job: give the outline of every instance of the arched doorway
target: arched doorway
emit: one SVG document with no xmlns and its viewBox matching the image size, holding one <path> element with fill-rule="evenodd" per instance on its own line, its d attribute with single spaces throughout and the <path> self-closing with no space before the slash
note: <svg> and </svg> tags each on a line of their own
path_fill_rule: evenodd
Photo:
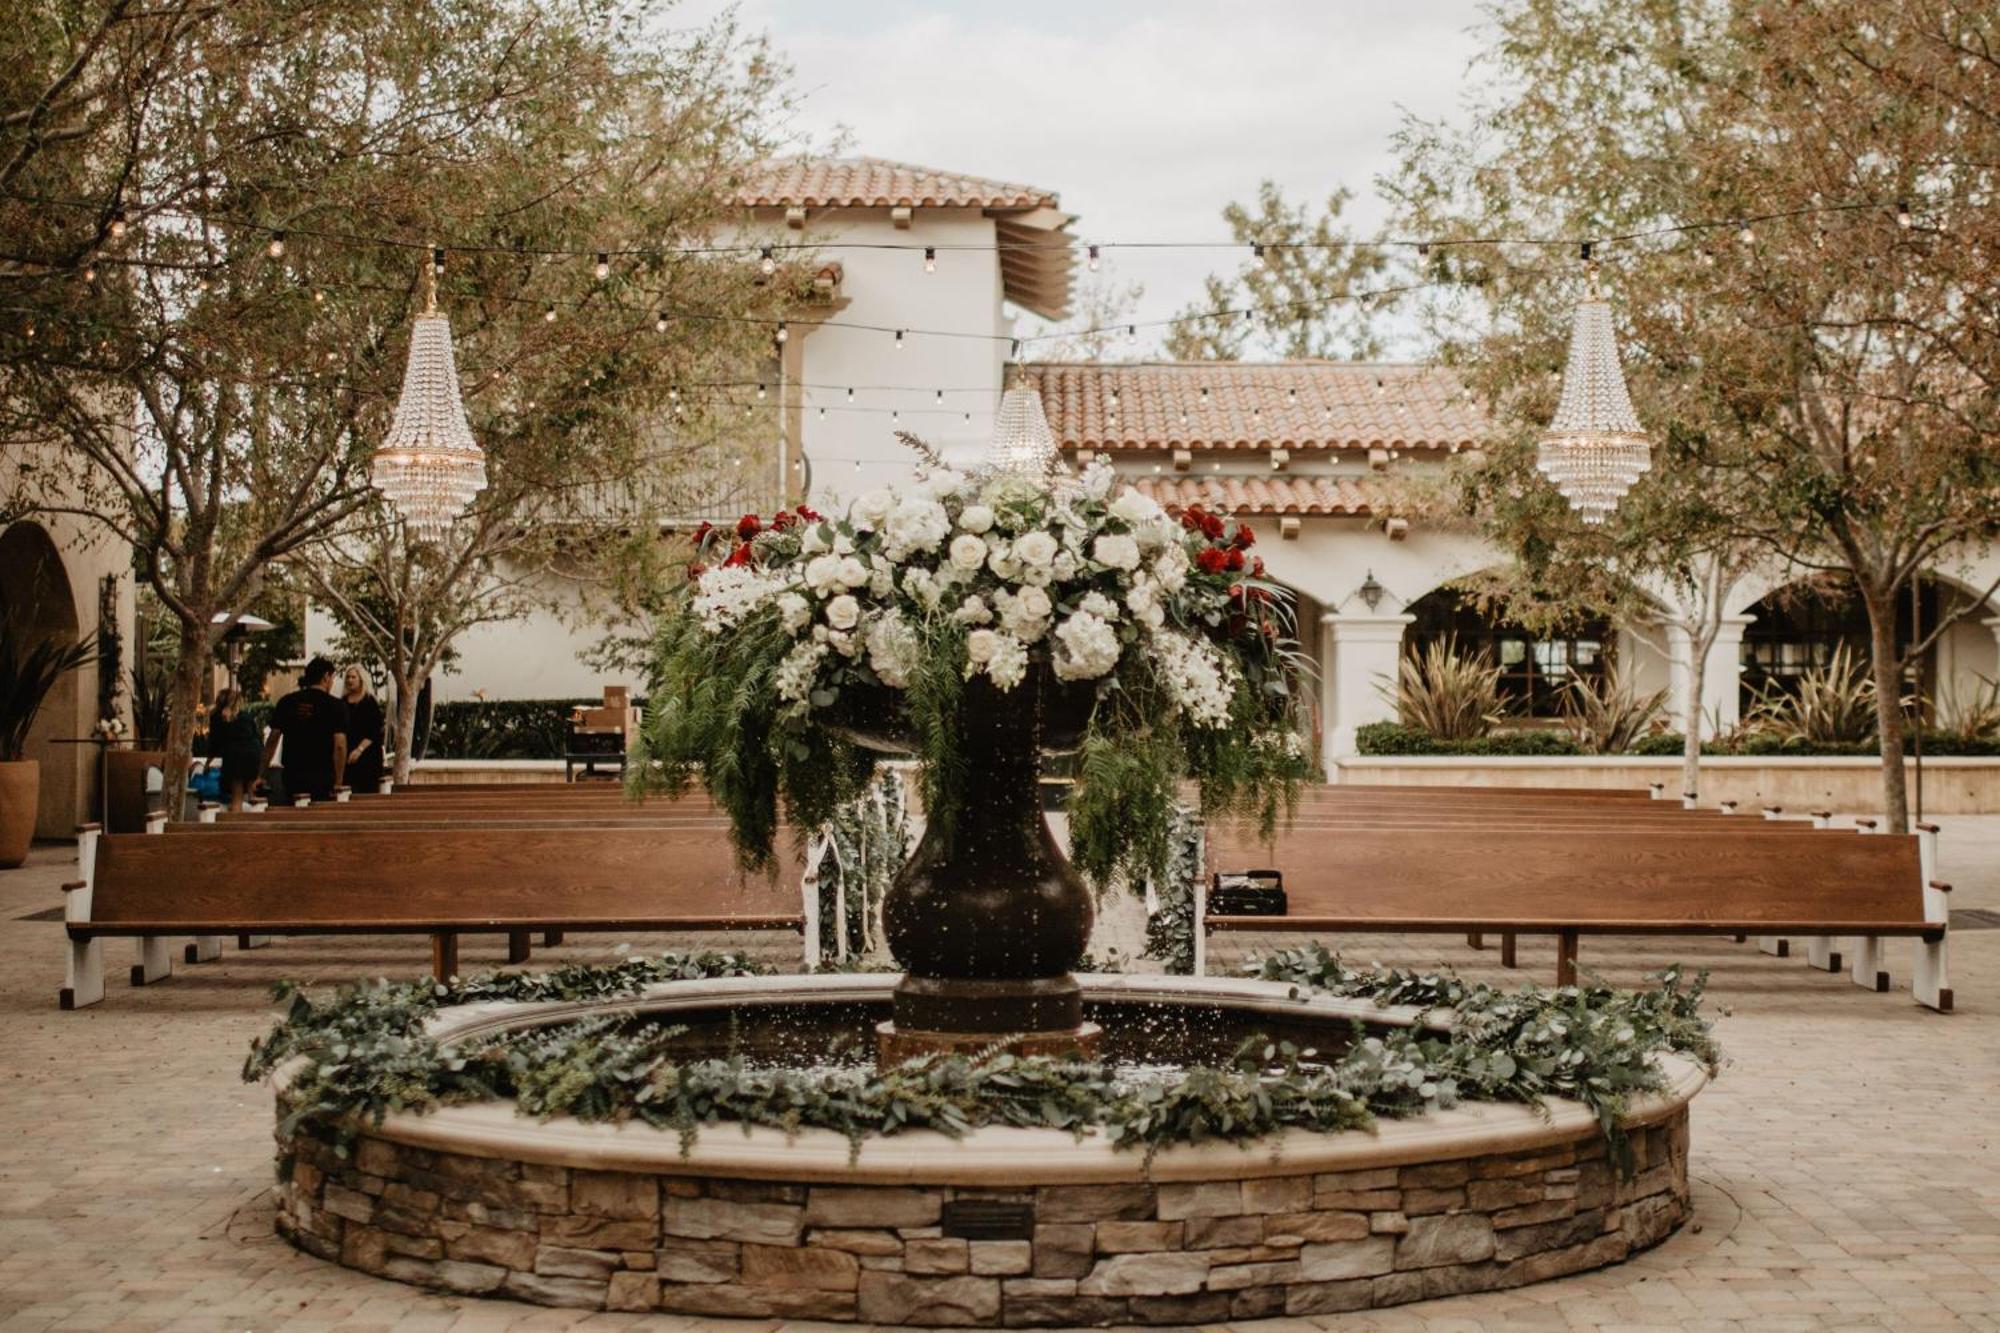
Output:
<svg viewBox="0 0 2000 1333">
<path fill-rule="evenodd" d="M 1611 623 L 1600 617 L 1580 616 L 1560 629 L 1536 635 L 1504 615 L 1481 610 L 1474 599 L 1453 585 L 1444 585 L 1410 603 L 1406 609 L 1415 618 L 1404 633 L 1404 644 L 1413 649 L 1446 638 L 1454 642 L 1459 653 L 1481 658 L 1501 668 L 1499 685 L 1516 718 L 1554 718 L 1562 715 L 1561 696 L 1567 681 L 1580 677 L 1595 683 L 1604 673 L 1615 651 L 1616 635 Z"/>
<path fill-rule="evenodd" d="M 0 531 L 0 611 L 10 632 L 27 639 L 59 639 L 74 642 L 80 635 L 79 620 L 66 567 L 58 548 L 44 528 L 34 522 L 19 521 Z M 79 721 L 84 685 L 81 672 L 69 672 L 59 680 L 44 703 L 29 734 L 25 757 L 41 762 L 37 836 L 58 838 L 74 830 L 80 771 L 88 747 L 49 743 L 82 735 Z"/>
<path fill-rule="evenodd" d="M 1856 672 L 1869 671 L 1871 632 L 1866 608 L 1851 579 L 1844 575 L 1827 575 L 1794 582 L 1774 591 L 1747 609 L 1754 619 L 1745 629 L 1742 648 L 1741 701 L 1746 711 L 1763 693 L 1792 693 L 1806 672 L 1827 667 L 1843 647 Z M 1920 625 L 1925 634 L 1938 624 L 1941 615 L 1956 613 L 1974 598 L 1961 590 L 1925 576 L 1920 582 L 1915 622 L 1907 592 L 1897 600 L 1896 641 L 1899 651 L 1907 651 Z M 1919 665 L 1922 696 L 1934 706 L 1962 682 L 1938 679 L 1941 662 L 1948 677 L 1957 674 L 1943 658 L 1956 642 L 1957 635 L 1925 653 Z M 1970 637 L 1980 632 L 1976 618 L 1956 627 Z"/>
</svg>

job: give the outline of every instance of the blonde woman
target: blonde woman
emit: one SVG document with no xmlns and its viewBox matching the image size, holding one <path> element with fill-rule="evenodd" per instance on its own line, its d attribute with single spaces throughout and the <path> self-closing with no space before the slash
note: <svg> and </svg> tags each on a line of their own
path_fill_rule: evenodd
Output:
<svg viewBox="0 0 2000 1333">
<path fill-rule="evenodd" d="M 344 673 L 342 698 L 347 708 L 347 755 L 346 782 L 354 794 L 374 794 L 378 792 L 383 774 L 383 745 L 385 726 L 383 710 L 368 688 L 368 679 L 360 666 L 351 664 Z"/>
</svg>

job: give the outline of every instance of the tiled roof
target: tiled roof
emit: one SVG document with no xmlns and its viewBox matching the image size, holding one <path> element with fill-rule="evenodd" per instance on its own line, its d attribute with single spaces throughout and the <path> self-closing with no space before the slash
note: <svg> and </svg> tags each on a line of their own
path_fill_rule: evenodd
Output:
<svg viewBox="0 0 2000 1333">
<path fill-rule="evenodd" d="M 1138 363 L 1043 363 L 1022 365 L 1021 373 L 1040 390 L 1051 426 L 1062 447 L 1106 450 L 1189 449 L 1447 449 L 1477 446 L 1489 429 L 1486 416 L 1451 371 L 1429 366 L 1302 361 L 1264 364 L 1221 362 Z"/>
<path fill-rule="evenodd" d="M 840 158 L 792 157 L 772 160 L 752 169 L 734 192 L 730 202 L 742 207 L 958 207 L 1002 209 L 1028 209 L 1057 206 L 1057 193 L 1027 185 L 936 170 L 921 166 L 869 157 Z"/>
<path fill-rule="evenodd" d="M 1291 514 L 1367 516 L 1370 512 L 1374 489 L 1364 482 L 1346 478 L 1217 476 L 1204 478 L 1155 476 L 1131 478 L 1131 484 L 1173 512 L 1195 504 L 1220 513 L 1243 514 Z"/>
</svg>

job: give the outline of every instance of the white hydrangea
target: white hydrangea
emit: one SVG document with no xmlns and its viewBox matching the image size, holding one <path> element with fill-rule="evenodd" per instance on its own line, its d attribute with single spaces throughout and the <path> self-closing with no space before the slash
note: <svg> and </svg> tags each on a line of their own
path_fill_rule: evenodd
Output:
<svg viewBox="0 0 2000 1333">
<path fill-rule="evenodd" d="M 1002 629 L 1026 643 L 1036 642 L 1046 633 L 1049 617 L 1053 611 L 1053 602 L 1042 588 L 1030 586 L 1015 594 L 1003 589 L 996 592 L 994 599 Z"/>
<path fill-rule="evenodd" d="M 1080 481 L 1083 492 L 1093 500 L 1103 500 L 1109 493 L 1116 480 L 1116 472 L 1106 460 L 1096 459 L 1083 472 Z"/>
<path fill-rule="evenodd" d="M 896 506 L 896 498 L 893 492 L 883 487 L 865 492 L 856 498 L 850 506 L 848 516 L 855 528 L 878 530 L 884 526 Z"/>
<path fill-rule="evenodd" d="M 982 668 L 990 662 L 998 649 L 999 633 L 989 629 L 976 629 L 967 636 L 968 677 L 976 673 L 975 668 Z"/>
<path fill-rule="evenodd" d="M 1056 538 L 1047 531 L 1035 530 L 1023 534 L 1014 541 L 1012 550 L 1015 557 L 1026 567 L 1042 568 L 1050 566 L 1060 548 Z"/>
<path fill-rule="evenodd" d="M 1010 691 L 1024 680 L 1028 665 L 1028 649 L 1020 640 L 1004 634 L 996 636 L 997 643 L 987 667 L 987 674 L 995 686 L 1003 691 Z"/>
<path fill-rule="evenodd" d="M 850 659 L 857 657 L 861 651 L 862 645 L 860 638 L 856 634 L 845 631 L 834 630 L 827 633 L 826 642 L 833 650 Z"/>
<path fill-rule="evenodd" d="M 991 507 L 984 504 L 973 504 L 967 506 L 960 515 L 957 525 L 965 532 L 977 535 L 984 534 L 994 526 L 995 516 Z"/>
<path fill-rule="evenodd" d="M 1163 511 L 1157 502 L 1137 489 L 1129 487 L 1115 498 L 1108 509 L 1112 516 L 1136 527 L 1142 524 L 1149 524 L 1160 517 Z"/>
<path fill-rule="evenodd" d="M 1184 545 L 1179 540 L 1165 544 L 1154 563 L 1153 576 L 1161 589 L 1170 594 L 1179 591 L 1185 584 L 1190 564 Z"/>
<path fill-rule="evenodd" d="M 1141 624 L 1156 630 L 1163 625 L 1165 618 L 1164 608 L 1161 604 L 1156 587 L 1150 579 L 1142 575 L 1136 579 L 1126 595 L 1126 606 Z"/>
<path fill-rule="evenodd" d="M 786 584 L 748 566 L 722 566 L 705 571 L 700 577 L 694 606 L 708 632 L 714 634 L 733 628 L 756 611 Z"/>
<path fill-rule="evenodd" d="M 1117 603 L 1102 593 L 1094 590 L 1087 593 L 1079 600 L 1077 609 L 1096 616 L 1109 622 L 1118 618 L 1119 610 Z"/>
<path fill-rule="evenodd" d="M 883 683 L 895 688 L 905 688 L 921 660 L 921 641 L 916 631 L 899 613 L 892 611 L 877 619 L 867 630 L 865 636 L 869 664 Z"/>
<path fill-rule="evenodd" d="M 905 568 L 902 578 L 903 592 L 926 611 L 934 611 L 939 604 L 943 589 L 937 578 L 928 570 L 921 566 L 913 565 Z"/>
<path fill-rule="evenodd" d="M 1080 563 L 1076 555 L 1066 549 L 1057 555 L 1051 565 L 1051 570 L 1056 581 L 1066 581 L 1074 577 L 1081 567 Z"/>
<path fill-rule="evenodd" d="M 976 595 L 968 595 L 953 613 L 953 619 L 961 623 L 981 625 L 991 623 L 994 614 L 984 599 Z"/>
<path fill-rule="evenodd" d="M 1142 550 L 1150 550 L 1171 544 L 1179 545 L 1182 530 L 1176 520 L 1162 514 L 1153 520 L 1137 524 L 1132 535 Z"/>
<path fill-rule="evenodd" d="M 890 560 L 901 562 L 911 554 L 935 551 L 951 531 L 950 517 L 942 504 L 926 496 L 909 496 L 900 501 L 888 517 L 884 530 L 883 552 Z"/>
<path fill-rule="evenodd" d="M 968 572 L 976 570 L 987 561 L 988 549 L 986 542 L 980 537 L 967 533 L 956 537 L 951 541 L 948 554 L 951 564 L 957 568 Z"/>
<path fill-rule="evenodd" d="M 774 687 L 780 699 L 790 702 L 802 702 L 808 699 L 817 676 L 818 665 L 828 652 L 827 646 L 821 642 L 806 641 L 794 646 L 774 672 Z"/>
<path fill-rule="evenodd" d="M 860 619 L 860 604 L 856 598 L 848 594 L 842 594 L 827 602 L 824 613 L 827 624 L 836 630 L 845 631 L 853 629 Z"/>
<path fill-rule="evenodd" d="M 1105 620 L 1086 612 L 1077 612 L 1064 619 L 1053 632 L 1058 645 L 1053 656 L 1053 667 L 1058 677 L 1065 680 L 1097 679 L 1107 674 L 1117 665 L 1121 647 L 1115 631 Z"/>
<path fill-rule="evenodd" d="M 1092 556 L 1096 562 L 1107 567 L 1124 571 L 1136 570 L 1140 561 L 1140 553 L 1137 543 L 1131 536 L 1122 534 L 1105 534 L 1097 537 L 1093 543 Z"/>
<path fill-rule="evenodd" d="M 918 487 L 922 493 L 935 499 L 942 499 L 952 495 L 961 489 L 966 482 L 962 473 L 949 468 L 937 468 L 918 478 Z"/>
<path fill-rule="evenodd" d="M 867 586 L 871 594 L 877 598 L 886 598 L 893 590 L 895 585 L 894 568 L 883 556 L 878 554 L 870 556 L 870 573 Z"/>
<path fill-rule="evenodd" d="M 797 634 L 810 622 L 812 613 L 811 606 L 806 598 L 795 592 L 786 592 L 777 599 L 782 624 L 789 633 Z"/>
<path fill-rule="evenodd" d="M 1211 728 L 1227 725 L 1234 688 L 1234 670 L 1211 644 L 1179 633 L 1165 632 L 1154 636 L 1155 661 L 1169 693 L 1197 725 Z"/>
</svg>

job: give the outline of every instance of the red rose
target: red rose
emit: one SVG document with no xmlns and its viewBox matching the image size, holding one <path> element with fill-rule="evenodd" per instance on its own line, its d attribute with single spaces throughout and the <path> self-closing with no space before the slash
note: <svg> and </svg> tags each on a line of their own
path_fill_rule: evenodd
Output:
<svg viewBox="0 0 2000 1333">
<path fill-rule="evenodd" d="M 1253 545 L 1256 539 L 1253 530 L 1246 524 L 1239 524 L 1233 543 L 1240 549 L 1246 549 Z"/>
<path fill-rule="evenodd" d="M 756 536 L 762 529 L 762 522 L 756 514 L 745 514 L 737 521 L 736 530 L 738 538 L 742 541 L 747 542 Z"/>
<path fill-rule="evenodd" d="M 751 562 L 752 546 L 746 541 L 737 545 L 723 563 L 724 568 L 747 566 Z"/>
<path fill-rule="evenodd" d="M 797 507 L 796 512 L 799 518 L 811 522 L 817 522 L 821 521 L 821 515 L 816 511 L 802 504 Z"/>
<path fill-rule="evenodd" d="M 1192 531 L 1200 530 L 1204 527 L 1205 513 L 1200 505 L 1192 505 L 1184 509 L 1179 518 L 1185 529 Z"/>
<path fill-rule="evenodd" d="M 1250 570 L 1253 577 L 1263 577 L 1265 573 L 1265 563 L 1261 557 L 1251 557 Z"/>
<path fill-rule="evenodd" d="M 704 520 L 693 533 L 692 540 L 698 550 L 714 530 L 714 524 Z"/>
<path fill-rule="evenodd" d="M 1224 522 L 1218 515 L 1204 513 L 1202 517 L 1202 531 L 1211 540 L 1220 540 L 1225 530 Z"/>
<path fill-rule="evenodd" d="M 690 582 L 697 581 L 706 572 L 707 566 L 698 561 L 690 563 L 687 569 L 687 576 Z"/>
<path fill-rule="evenodd" d="M 773 531 L 782 532 L 788 530 L 796 521 L 795 517 L 790 511 L 780 510 L 774 516 L 770 525 Z"/>
<path fill-rule="evenodd" d="M 1225 556 L 1226 568 L 1232 572 L 1244 569 L 1246 562 L 1242 550 L 1232 548 L 1227 551 Z"/>
<path fill-rule="evenodd" d="M 1229 553 L 1219 548 L 1205 548 L 1196 555 L 1196 563 L 1202 571 L 1213 574 L 1222 572 L 1227 568 Z"/>
</svg>

